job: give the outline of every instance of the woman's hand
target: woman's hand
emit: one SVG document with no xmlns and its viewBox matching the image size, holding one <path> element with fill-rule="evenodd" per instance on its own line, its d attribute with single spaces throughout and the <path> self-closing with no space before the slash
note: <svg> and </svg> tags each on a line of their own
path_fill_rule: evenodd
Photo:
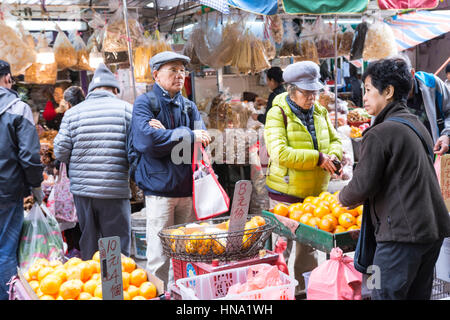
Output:
<svg viewBox="0 0 450 320">
<path fill-rule="evenodd" d="M 331 174 L 334 174 L 337 168 L 336 167 L 332 161 L 337 159 L 337 157 L 333 155 L 330 156 L 330 155 L 323 153 L 322 154 L 323 158 L 322 162 L 319 166 L 323 169 L 327 171 Z"/>
</svg>

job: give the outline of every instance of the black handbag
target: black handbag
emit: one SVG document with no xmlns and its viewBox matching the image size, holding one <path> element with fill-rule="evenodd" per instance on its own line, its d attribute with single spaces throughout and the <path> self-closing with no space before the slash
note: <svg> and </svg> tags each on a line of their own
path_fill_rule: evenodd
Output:
<svg viewBox="0 0 450 320">
<path fill-rule="evenodd" d="M 376 246 L 375 231 L 371 220 L 369 207 L 369 201 L 364 202 L 360 232 L 355 250 L 354 257 L 354 266 L 356 270 L 362 273 L 367 274 L 367 268 L 373 264 L 373 259 L 375 254 Z"/>
</svg>

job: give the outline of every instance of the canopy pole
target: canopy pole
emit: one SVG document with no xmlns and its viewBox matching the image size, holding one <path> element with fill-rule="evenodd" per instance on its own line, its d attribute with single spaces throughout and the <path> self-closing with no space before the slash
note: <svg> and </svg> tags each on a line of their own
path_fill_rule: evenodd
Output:
<svg viewBox="0 0 450 320">
<path fill-rule="evenodd" d="M 127 36 L 128 53 L 130 65 L 131 74 L 131 78 L 133 87 L 133 91 L 134 99 L 135 101 L 137 94 L 136 89 L 134 72 L 133 55 L 131 40 L 130 32 L 128 22 L 128 15 L 127 4 L 126 0 L 123 0 L 123 11 L 126 30 Z"/>
<path fill-rule="evenodd" d="M 337 130 L 338 126 L 338 116 L 337 101 L 338 97 L 337 86 L 337 59 L 338 61 L 337 52 L 337 18 L 338 20 L 337 15 L 335 15 L 334 28 L 335 26 L 334 35 L 334 43 L 335 57 L 334 62 L 335 60 L 334 67 L 334 81 L 335 101 L 335 127 Z"/>
</svg>

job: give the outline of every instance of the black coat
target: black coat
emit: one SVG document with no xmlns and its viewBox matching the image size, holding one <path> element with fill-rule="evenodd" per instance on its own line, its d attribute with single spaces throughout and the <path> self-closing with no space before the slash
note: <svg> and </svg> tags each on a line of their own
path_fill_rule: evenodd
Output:
<svg viewBox="0 0 450 320">
<path fill-rule="evenodd" d="M 275 97 L 280 94 L 285 92 L 286 90 L 283 84 L 281 84 L 270 93 L 267 103 L 265 113 L 263 114 L 258 115 L 257 120 L 258 118 L 258 121 L 264 124 L 265 124 L 268 111 L 269 111 L 272 106 L 272 103 Z"/>
<path fill-rule="evenodd" d="M 339 199 L 343 205 L 348 206 L 368 201 L 369 208 L 364 207 L 365 213 L 370 212 L 370 216 L 375 229 L 376 242 L 389 241 L 412 243 L 430 243 L 439 239 L 450 236 L 450 217 L 443 199 L 433 164 L 419 138 L 413 130 L 404 124 L 385 120 L 393 116 L 408 119 L 423 136 L 431 148 L 434 142 L 427 130 L 419 120 L 407 110 L 404 102 L 393 102 L 385 107 L 376 118 L 374 124 L 364 132 L 360 153 L 360 160 L 355 169 L 352 180 L 339 194 Z"/>
</svg>

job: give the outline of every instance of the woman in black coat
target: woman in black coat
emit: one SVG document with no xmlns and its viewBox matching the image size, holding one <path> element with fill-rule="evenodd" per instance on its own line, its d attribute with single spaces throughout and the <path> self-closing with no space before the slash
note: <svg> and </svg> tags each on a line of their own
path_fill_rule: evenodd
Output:
<svg viewBox="0 0 450 320">
<path fill-rule="evenodd" d="M 431 294 L 434 267 L 444 238 L 450 236 L 450 217 L 444 202 L 433 164 L 433 141 L 427 130 L 419 120 L 406 109 L 406 100 L 412 84 L 412 77 L 404 61 L 391 59 L 372 62 L 363 76 L 365 91 L 363 101 L 366 111 L 376 118 L 372 126 L 364 131 L 360 154 L 360 160 L 355 169 L 352 180 L 339 194 L 339 202 L 345 206 L 354 206 L 364 203 L 363 221 L 371 232 L 364 237 L 373 237 L 376 245 L 372 262 L 376 287 L 372 290 L 372 299 L 429 299 Z M 393 117 L 411 123 L 419 134 L 403 122 L 391 121 Z"/>
</svg>

